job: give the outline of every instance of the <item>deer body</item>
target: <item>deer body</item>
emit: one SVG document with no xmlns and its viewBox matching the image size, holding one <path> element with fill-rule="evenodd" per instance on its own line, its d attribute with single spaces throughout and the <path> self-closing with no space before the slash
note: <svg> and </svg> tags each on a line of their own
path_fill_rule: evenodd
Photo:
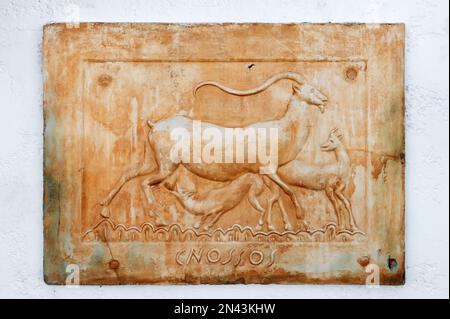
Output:
<svg viewBox="0 0 450 319">
<path fill-rule="evenodd" d="M 270 128 L 276 128 L 278 131 L 278 165 L 283 165 L 294 159 L 301 151 L 309 136 L 311 126 L 309 110 L 309 105 L 305 102 L 301 101 L 298 95 L 299 93 L 294 92 L 283 117 L 277 120 L 253 124 L 243 128 L 243 130 L 249 129 L 254 130 Z M 191 160 L 187 161 L 180 159 L 183 166 L 196 175 L 207 179 L 226 182 L 234 179 L 245 173 L 259 173 L 259 169 L 266 164 L 260 162 L 258 157 L 256 157 L 256 163 L 194 163 L 192 160 L 192 144 L 191 146 Z M 163 162 L 170 161 L 170 151 L 174 144 L 174 142 L 171 138 L 170 132 L 181 127 L 187 129 L 192 135 L 193 120 L 183 116 L 175 116 L 159 122 L 155 124 L 148 137 L 154 151 L 160 162 L 168 166 L 177 164 Z M 223 133 L 227 128 L 207 122 L 202 122 L 202 130 L 213 128 Z M 248 144 L 245 140 L 244 152 L 247 154 Z M 209 142 L 202 139 L 202 145 Z"/>
<path fill-rule="evenodd" d="M 312 190 L 320 191 L 330 187 L 335 188 L 339 184 L 347 185 L 351 175 L 350 162 L 346 153 L 347 160 L 340 161 L 339 159 L 333 164 L 314 165 L 296 159 L 284 167 L 280 168 L 279 173 L 280 177 L 289 184 Z M 290 167 L 295 167 L 295 169 L 290 169 Z"/>
<path fill-rule="evenodd" d="M 207 230 L 216 223 L 222 216 L 235 207 L 246 197 L 253 208 L 261 213 L 257 228 L 261 230 L 265 223 L 265 219 L 267 219 L 269 230 L 276 230 L 272 222 L 272 209 L 277 202 L 281 211 L 285 230 L 292 230 L 292 225 L 289 220 L 288 214 L 281 200 L 279 187 L 267 177 L 256 174 L 249 173 L 242 175 L 226 185 L 207 192 L 200 193 L 195 189 L 195 185 L 191 184 L 188 187 L 180 186 L 178 182 L 180 174 L 175 173 L 163 183 L 164 187 L 172 193 L 183 207 L 186 212 L 197 216 L 201 216 L 201 221 L 194 227 L 198 228 L 204 223 Z M 270 192 L 266 208 L 262 207 L 258 199 L 266 187 Z M 205 224 L 207 218 L 211 221 Z"/>
<path fill-rule="evenodd" d="M 258 211 L 262 213 L 264 210 L 259 203 L 256 197 L 264 191 L 264 184 L 260 176 L 255 174 L 244 174 L 234 180 L 226 185 L 204 193 L 192 192 L 181 189 L 176 183 L 175 190 L 171 192 L 178 200 L 183 207 L 190 213 L 201 217 L 201 222 L 196 225 L 196 229 L 202 224 L 206 230 L 216 223 L 221 217 L 239 204 L 246 195 L 251 205 Z M 210 219 L 209 223 L 205 222 Z"/>
</svg>

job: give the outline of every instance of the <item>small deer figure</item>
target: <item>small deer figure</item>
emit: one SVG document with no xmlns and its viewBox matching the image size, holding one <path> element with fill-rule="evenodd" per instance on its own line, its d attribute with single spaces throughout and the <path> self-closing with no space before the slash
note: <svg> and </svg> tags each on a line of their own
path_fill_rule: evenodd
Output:
<svg viewBox="0 0 450 319">
<path fill-rule="evenodd" d="M 177 182 L 173 183 L 168 182 L 164 183 L 164 187 L 172 193 L 178 200 L 186 212 L 201 217 L 200 221 L 193 227 L 198 228 L 202 225 L 205 230 L 209 230 L 212 226 L 216 224 L 222 216 L 238 205 L 246 195 L 252 207 L 265 216 L 267 211 L 260 204 L 257 197 L 262 194 L 266 186 L 270 192 L 270 197 L 267 202 L 269 213 L 269 217 L 273 206 L 277 201 L 281 207 L 286 230 L 291 230 L 292 226 L 289 221 L 287 214 L 280 200 L 280 191 L 278 186 L 267 177 L 262 177 L 257 174 L 248 173 L 241 176 L 224 186 L 217 188 L 205 193 L 200 193 L 192 189 L 183 189 Z M 263 217 L 261 217 L 258 228 L 261 229 L 264 224 Z M 269 229 L 275 228 L 269 219 Z"/>
<path fill-rule="evenodd" d="M 353 215 L 350 202 L 343 193 L 349 182 L 351 177 L 351 161 L 347 151 L 342 141 L 342 135 L 336 127 L 330 133 L 327 141 L 321 145 L 321 151 L 333 151 L 335 155 L 336 159 L 335 163 L 321 165 L 315 164 L 309 164 L 299 160 L 295 160 L 280 168 L 279 173 L 280 177 L 288 183 L 297 186 L 312 190 L 323 190 L 332 204 L 336 214 L 338 226 L 344 229 L 353 230 L 357 228 Z"/>
<path fill-rule="evenodd" d="M 217 188 L 203 194 L 196 191 L 188 190 L 182 188 L 176 182 L 173 190 L 167 183 L 163 185 L 169 190 L 178 200 L 185 210 L 189 213 L 197 216 L 201 216 L 201 220 L 193 227 L 198 228 L 202 225 L 205 230 L 209 230 L 212 226 L 218 222 L 221 217 L 235 207 L 242 201 L 243 197 L 247 195 L 249 202 L 255 209 L 261 213 L 265 211 L 257 200 L 257 196 L 261 194 L 264 190 L 264 184 L 261 178 L 255 174 L 248 173 L 241 176 L 223 187 Z"/>
</svg>

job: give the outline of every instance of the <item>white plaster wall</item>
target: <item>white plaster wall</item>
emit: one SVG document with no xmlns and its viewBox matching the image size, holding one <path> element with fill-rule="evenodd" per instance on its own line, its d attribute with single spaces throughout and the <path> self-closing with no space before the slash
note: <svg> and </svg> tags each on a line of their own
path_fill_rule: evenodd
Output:
<svg viewBox="0 0 450 319">
<path fill-rule="evenodd" d="M 48 298 L 109 297 L 164 298 L 189 297 L 244 298 L 248 297 L 269 298 L 298 298 L 377 297 L 388 298 L 411 297 L 449 297 L 449 133 L 449 24 L 447 0 L 253 0 L 185 0 L 138 0 L 134 1 L 114 0 L 59 1 L 55 0 L 0 0 L 0 297 L 43 297 Z M 48 286 L 43 282 L 42 177 L 42 109 L 41 48 L 42 26 L 47 23 L 71 20 L 74 11 L 71 3 L 78 5 L 80 21 L 138 22 L 405 22 L 407 31 L 406 70 L 407 178 L 406 195 L 407 284 L 403 287 L 386 287 L 375 289 L 353 286 L 193 286 L 85 287 L 76 289 Z"/>
</svg>

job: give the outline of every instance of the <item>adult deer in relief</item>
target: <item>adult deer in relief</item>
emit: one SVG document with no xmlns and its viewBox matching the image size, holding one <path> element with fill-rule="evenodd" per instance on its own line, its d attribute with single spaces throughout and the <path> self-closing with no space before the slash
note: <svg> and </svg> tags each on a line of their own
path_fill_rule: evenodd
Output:
<svg viewBox="0 0 450 319">
<path fill-rule="evenodd" d="M 255 123 L 242 128 L 253 130 L 273 128 L 278 129 L 278 165 L 268 177 L 283 189 L 286 194 L 290 197 L 296 209 L 297 217 L 303 222 L 304 214 L 291 187 L 277 174 L 277 168 L 294 160 L 302 149 L 310 134 L 311 120 L 309 112 L 312 106 L 316 107 L 323 113 L 327 97 L 319 91 L 307 83 L 301 75 L 291 72 L 284 72 L 273 76 L 256 88 L 248 90 L 236 90 L 211 81 L 201 83 L 195 88 L 194 93 L 204 86 L 214 86 L 230 94 L 238 96 L 248 96 L 262 92 L 278 81 L 285 79 L 293 81 L 293 91 L 287 106 L 287 110 L 281 118 L 271 121 Z M 157 211 L 161 209 L 154 199 L 151 187 L 159 184 L 167 178 L 181 165 L 196 175 L 206 179 L 225 182 L 230 182 L 244 174 L 249 173 L 260 174 L 260 169 L 266 165 L 258 160 L 254 163 L 192 163 L 186 160 L 175 164 L 170 155 L 175 143 L 171 137 L 171 132 L 181 127 L 188 129 L 192 129 L 194 121 L 186 116 L 176 115 L 155 123 L 148 123 L 151 129 L 148 138 L 152 157 L 157 167 L 155 168 L 150 161 L 125 173 L 114 186 L 107 196 L 100 204 L 106 208 L 126 182 L 136 177 L 148 175 L 142 184 L 145 193 L 149 204 L 154 206 Z M 211 128 L 224 131 L 225 127 L 209 123 L 204 123 L 204 129 Z M 156 212 L 156 223 L 160 225 L 167 225 L 161 213 Z"/>
</svg>

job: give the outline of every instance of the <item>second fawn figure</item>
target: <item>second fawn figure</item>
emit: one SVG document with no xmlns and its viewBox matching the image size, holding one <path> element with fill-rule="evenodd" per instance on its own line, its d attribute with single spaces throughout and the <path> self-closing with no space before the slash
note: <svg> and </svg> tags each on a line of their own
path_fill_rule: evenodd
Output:
<svg viewBox="0 0 450 319">
<path fill-rule="evenodd" d="M 336 215 L 338 226 L 342 229 L 353 230 L 358 229 L 354 219 L 350 202 L 347 197 L 343 193 L 349 182 L 352 174 L 351 161 L 347 151 L 342 141 L 342 134 L 335 128 L 330 133 L 327 141 L 321 145 L 321 151 L 333 151 L 335 155 L 336 159 L 335 163 L 319 165 L 320 164 L 309 164 L 299 160 L 295 160 L 280 168 L 279 173 L 281 178 L 290 184 L 312 190 L 323 190 L 333 206 Z"/>
<path fill-rule="evenodd" d="M 268 178 L 257 174 L 248 173 L 239 177 L 235 180 L 221 187 L 205 192 L 198 192 L 194 189 L 186 190 L 181 187 L 177 182 L 179 176 L 174 175 L 174 181 L 167 181 L 164 185 L 179 201 L 185 210 L 187 212 L 194 215 L 201 216 L 201 220 L 193 227 L 198 228 L 202 226 L 207 230 L 216 224 L 222 216 L 238 205 L 242 200 L 246 196 L 251 206 L 261 213 L 261 217 L 259 221 L 258 229 L 261 230 L 264 225 L 265 216 L 267 216 L 268 226 L 269 231 L 275 229 L 271 219 L 273 204 L 278 203 L 282 214 L 285 230 L 293 230 L 286 211 L 280 199 L 280 191 L 278 186 Z M 266 187 L 270 193 L 266 209 L 261 206 L 257 197 L 263 192 Z"/>
</svg>

